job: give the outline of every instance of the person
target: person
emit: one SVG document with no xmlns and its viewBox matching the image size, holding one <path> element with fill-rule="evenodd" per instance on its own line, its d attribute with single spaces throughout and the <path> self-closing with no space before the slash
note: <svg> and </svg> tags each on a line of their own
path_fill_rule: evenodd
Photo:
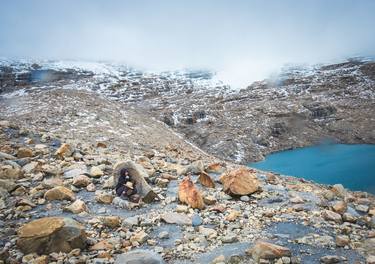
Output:
<svg viewBox="0 0 375 264">
<path fill-rule="evenodd" d="M 131 201 L 136 203 L 139 201 L 140 197 L 137 193 L 136 185 L 134 181 L 132 180 L 128 170 L 124 168 L 120 170 L 120 176 L 118 180 L 118 182 L 116 186 L 116 192 L 117 196 L 121 197 L 126 199 L 127 198 Z"/>
</svg>

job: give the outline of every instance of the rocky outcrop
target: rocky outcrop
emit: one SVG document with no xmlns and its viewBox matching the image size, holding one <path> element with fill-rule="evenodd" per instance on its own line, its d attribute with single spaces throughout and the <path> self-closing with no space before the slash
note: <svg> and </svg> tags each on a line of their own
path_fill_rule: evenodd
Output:
<svg viewBox="0 0 375 264">
<path fill-rule="evenodd" d="M 69 252 L 77 247 L 82 249 L 86 247 L 86 234 L 83 226 L 74 220 L 69 218 L 55 217 L 47 217 L 32 221 L 22 226 L 18 231 L 18 237 L 17 245 L 24 253 L 28 254 L 34 252 L 40 254 L 48 254 L 54 252 Z"/>
</svg>

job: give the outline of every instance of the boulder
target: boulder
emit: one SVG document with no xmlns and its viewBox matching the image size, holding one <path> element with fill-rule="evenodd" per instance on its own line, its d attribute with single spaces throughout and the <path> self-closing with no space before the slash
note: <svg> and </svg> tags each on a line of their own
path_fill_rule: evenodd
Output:
<svg viewBox="0 0 375 264">
<path fill-rule="evenodd" d="M 65 143 L 61 145 L 59 149 L 58 148 L 54 155 L 60 158 L 68 157 L 72 156 L 72 155 L 74 151 L 74 150 L 69 144 Z"/>
<path fill-rule="evenodd" d="M 342 218 L 340 214 L 334 212 L 329 210 L 324 210 L 323 214 L 322 215 L 325 220 L 332 221 L 340 224 L 342 222 Z"/>
<path fill-rule="evenodd" d="M 17 232 L 18 236 L 17 244 L 21 251 L 25 254 L 35 253 L 40 254 L 48 254 L 54 252 L 65 252 L 67 253 L 76 248 L 80 248 L 82 249 L 86 247 L 86 234 L 83 226 L 76 221 L 70 218 L 56 217 L 46 217 L 32 221 L 22 226 Z"/>
<path fill-rule="evenodd" d="M 97 191 L 95 197 L 96 201 L 100 203 L 109 204 L 111 204 L 114 198 L 112 194 L 110 193 L 103 192 L 101 191 Z"/>
<path fill-rule="evenodd" d="M 91 168 L 90 171 L 90 176 L 96 178 L 100 177 L 104 175 L 104 173 L 100 167 L 96 166 L 95 166 Z"/>
<path fill-rule="evenodd" d="M 154 252 L 149 250 L 134 250 L 117 256 L 116 261 L 115 259 L 115 264 L 163 264 L 165 263 L 161 256 Z"/>
<path fill-rule="evenodd" d="M 22 175 L 23 174 L 20 168 L 9 165 L 5 165 L 0 167 L 0 179 L 15 179 L 13 180 L 19 179 Z"/>
<path fill-rule="evenodd" d="M 347 208 L 347 204 L 343 201 L 339 201 L 335 202 L 332 206 L 333 209 L 336 213 L 343 214 L 346 212 Z"/>
<path fill-rule="evenodd" d="M 129 172 L 130 177 L 135 181 L 136 188 L 138 192 L 138 194 L 142 196 L 142 200 L 146 203 L 151 203 L 154 199 L 158 197 L 158 196 L 152 189 L 146 181 L 145 178 L 149 177 L 148 176 L 148 175 L 144 168 L 140 165 L 132 161 L 127 161 L 123 162 L 118 162 L 114 167 L 114 172 L 113 176 L 114 178 L 114 182 L 117 183 L 119 178 L 121 169 L 126 168 Z"/>
<path fill-rule="evenodd" d="M 14 181 L 10 180 L 2 179 L 0 179 L 0 188 L 4 189 L 9 192 L 14 191 L 12 190 L 16 189 L 17 185 Z"/>
<path fill-rule="evenodd" d="M 192 225 L 192 219 L 188 216 L 184 214 L 181 214 L 173 212 L 166 212 L 168 213 L 164 213 L 161 217 L 162 220 L 169 224 L 186 225 Z"/>
<path fill-rule="evenodd" d="M 88 186 L 91 182 L 91 180 L 88 176 L 84 175 L 78 175 L 73 178 L 73 182 L 72 184 L 76 187 L 84 187 Z"/>
<path fill-rule="evenodd" d="M 248 254 L 252 255 L 252 256 L 255 261 L 259 261 L 261 259 L 277 259 L 286 256 L 291 256 L 291 252 L 288 248 L 262 241 L 258 241 L 252 248 L 247 251 Z"/>
<path fill-rule="evenodd" d="M 31 149 L 27 148 L 24 148 L 22 147 L 18 149 L 17 154 L 16 154 L 18 158 L 20 158 L 33 157 L 34 155 L 33 151 Z"/>
<path fill-rule="evenodd" d="M 87 211 L 87 207 L 84 201 L 78 199 L 78 200 L 75 201 L 70 205 L 64 208 L 65 211 L 67 211 L 71 212 L 75 214 L 78 214 L 82 212 Z"/>
<path fill-rule="evenodd" d="M 221 176 L 220 180 L 224 186 L 223 185 L 223 189 L 227 194 L 234 195 L 239 195 L 239 196 L 251 194 L 259 190 L 260 185 L 256 175 L 255 171 L 249 168 L 241 167 L 241 168 L 228 172 Z"/>
<path fill-rule="evenodd" d="M 191 177 L 185 177 L 179 185 L 178 194 L 179 200 L 183 203 L 190 205 L 192 208 L 203 209 L 205 205 L 204 206 L 203 198 L 200 192 L 196 187 L 190 178 Z"/>
<path fill-rule="evenodd" d="M 350 241 L 350 238 L 348 236 L 344 235 L 339 235 L 337 236 L 336 237 L 336 245 L 340 247 L 345 247 L 343 246 L 349 245 Z"/>
<path fill-rule="evenodd" d="M 205 171 L 208 173 L 223 173 L 226 169 L 224 165 L 220 163 L 211 163 L 213 164 L 209 164 L 206 168 Z"/>
<path fill-rule="evenodd" d="M 210 188 L 215 188 L 215 184 L 211 177 L 206 173 L 205 172 L 201 172 L 199 178 L 198 178 L 200 183 L 204 186 Z"/>
<path fill-rule="evenodd" d="M 101 218 L 103 225 L 104 225 L 111 228 L 115 228 L 120 226 L 121 224 L 121 218 L 118 216 L 105 216 Z"/>
<path fill-rule="evenodd" d="M 44 198 L 48 200 L 67 200 L 74 201 L 75 199 L 75 194 L 69 189 L 65 187 L 61 186 L 57 186 L 49 190 L 44 194 Z"/>
</svg>

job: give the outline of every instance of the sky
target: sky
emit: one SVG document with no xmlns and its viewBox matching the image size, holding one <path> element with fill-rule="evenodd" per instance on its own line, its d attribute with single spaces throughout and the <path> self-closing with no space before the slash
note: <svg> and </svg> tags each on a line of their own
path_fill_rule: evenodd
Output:
<svg viewBox="0 0 375 264">
<path fill-rule="evenodd" d="M 285 64 L 308 64 L 333 62 L 356 56 L 375 56 L 375 1 L 371 0 L 261 0 L 257 1 L 245 0 L 117 0 L 66 0 L 62 1 L 40 0 L 0 0 L 0 56 L 8 58 L 59 59 L 98 61 L 112 61 L 124 63 L 144 70 L 172 70 L 184 68 L 201 69 L 209 69 L 217 72 L 220 78 L 233 85 L 243 86 L 253 81 L 262 79 L 276 72 Z"/>
</svg>

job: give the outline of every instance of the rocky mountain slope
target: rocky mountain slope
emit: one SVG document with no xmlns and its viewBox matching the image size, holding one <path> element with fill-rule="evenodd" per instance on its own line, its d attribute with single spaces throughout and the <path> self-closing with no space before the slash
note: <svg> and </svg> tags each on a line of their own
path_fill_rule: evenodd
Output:
<svg viewBox="0 0 375 264">
<path fill-rule="evenodd" d="M 141 72 L 121 65 L 64 63 L 58 62 L 40 63 L 3 61 L 0 80 L 2 94 L 7 97 L 28 91 L 62 88 L 67 89 L 84 89 L 99 92 L 107 97 L 143 112 L 163 122 L 194 144 L 209 153 L 226 160 L 245 163 L 262 159 L 266 153 L 309 145 L 329 140 L 345 143 L 374 143 L 375 139 L 374 105 L 375 91 L 375 63 L 371 61 L 352 60 L 340 64 L 285 68 L 276 78 L 254 83 L 248 87 L 240 90 L 235 90 L 215 79 L 214 73 L 203 71 L 186 71 L 154 73 L 150 72 Z"/>
</svg>

